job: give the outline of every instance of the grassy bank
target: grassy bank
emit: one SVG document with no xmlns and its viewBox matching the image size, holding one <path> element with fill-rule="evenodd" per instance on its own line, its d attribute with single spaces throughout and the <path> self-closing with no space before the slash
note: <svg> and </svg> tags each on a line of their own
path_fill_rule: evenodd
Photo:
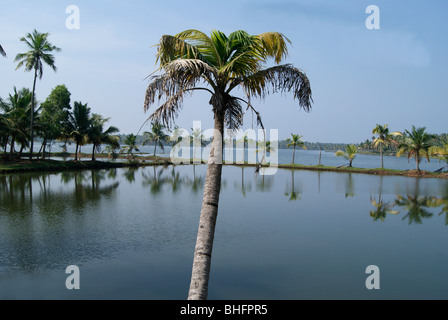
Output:
<svg viewBox="0 0 448 320">
<path fill-rule="evenodd" d="M 423 170 L 418 171 L 416 170 L 401 170 L 382 168 L 372 168 L 340 167 L 317 165 L 286 164 L 280 164 L 276 167 L 283 169 L 298 170 L 323 171 L 329 172 L 352 173 L 358 173 L 376 175 L 387 175 L 404 176 L 411 177 L 434 178 L 441 178 L 448 179 L 448 173 L 436 173 Z M 249 164 L 232 164 L 235 166 L 245 166 L 256 167 L 258 164 Z M 267 165 L 263 167 L 268 167 Z"/>
<path fill-rule="evenodd" d="M 136 166 L 143 166 L 166 165 L 172 164 L 170 159 L 156 156 L 142 156 L 129 159 L 123 156 L 124 161 L 117 162 L 109 161 L 72 161 L 63 161 L 44 159 L 36 159 L 31 161 L 27 159 L 18 159 L 11 161 L 0 160 L 0 173 L 6 174 L 6 173 L 33 172 L 41 171 L 46 172 L 50 172 L 69 170 L 88 170 L 129 167 Z M 277 168 L 295 170 L 305 170 L 350 173 L 357 173 L 379 175 L 389 175 L 413 177 L 438 178 L 448 179 L 448 173 L 436 173 L 423 170 L 419 171 L 415 170 L 400 170 L 376 168 L 374 169 L 350 167 L 337 167 L 318 165 L 284 164 L 280 164 Z M 258 166 L 257 164 L 249 163 L 240 164 L 228 163 L 224 165 L 254 167 Z M 262 167 L 268 167 L 267 164 Z"/>
<path fill-rule="evenodd" d="M 117 168 L 137 166 L 149 166 L 169 164 L 170 162 L 163 158 L 157 157 L 143 157 L 137 161 L 138 160 L 131 159 L 122 162 L 102 161 L 72 161 L 74 160 L 64 161 L 45 159 L 35 159 L 31 161 L 27 159 L 16 159 L 12 161 L 6 161 L 0 160 L 0 173 L 6 174 L 9 173 L 34 172 L 54 172 L 70 170 L 91 170 L 100 169 Z"/>
</svg>

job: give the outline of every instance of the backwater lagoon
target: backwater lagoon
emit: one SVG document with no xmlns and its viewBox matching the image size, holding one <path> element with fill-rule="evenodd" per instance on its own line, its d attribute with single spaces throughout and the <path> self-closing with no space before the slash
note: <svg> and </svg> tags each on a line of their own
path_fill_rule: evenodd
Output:
<svg viewBox="0 0 448 320">
<path fill-rule="evenodd" d="M 254 168 L 228 165 L 223 168 L 222 184 L 212 261 L 208 298 L 212 300 L 227 299 L 448 299 L 448 180 L 441 179 L 279 169 L 274 175 L 255 174 Z M 207 165 L 162 166 L 53 173 L 28 173 L 0 176 L 0 299 L 132 299 L 183 300 L 187 297 Z M 65 268 L 74 264 L 80 269 L 80 290 L 67 290 Z M 376 265 L 380 271 L 380 289 L 366 289 L 366 267 Z"/>
</svg>

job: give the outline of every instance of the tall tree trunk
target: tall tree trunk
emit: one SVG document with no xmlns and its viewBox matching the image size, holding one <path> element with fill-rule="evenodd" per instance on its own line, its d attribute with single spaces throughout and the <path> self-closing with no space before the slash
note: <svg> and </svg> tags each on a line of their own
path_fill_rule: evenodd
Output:
<svg viewBox="0 0 448 320">
<path fill-rule="evenodd" d="M 293 155 L 293 162 L 292 162 L 294 165 L 295 161 L 295 148 L 296 148 L 294 144 Z"/>
<path fill-rule="evenodd" d="M 207 300 L 208 286 L 215 227 L 217 218 L 221 181 L 222 165 L 224 117 L 222 113 L 215 112 L 215 128 L 213 140 L 209 158 L 201 211 L 194 256 L 191 280 L 189 292 L 188 296 L 188 300 Z"/>
<path fill-rule="evenodd" d="M 19 159 L 23 156 L 22 155 L 23 152 L 24 146 L 22 143 L 21 146 L 19 153 L 19 157 L 18 155 Z"/>
<path fill-rule="evenodd" d="M 78 143 L 76 143 L 75 154 L 75 159 L 74 160 L 75 162 L 78 161 Z"/>
<path fill-rule="evenodd" d="M 47 138 L 44 138 L 44 140 L 42 144 L 42 159 L 45 159 L 45 155 L 47 142 Z"/>
<path fill-rule="evenodd" d="M 15 140 L 14 136 L 11 140 L 10 147 L 10 158 L 13 159 L 14 157 L 14 152 Z"/>
<path fill-rule="evenodd" d="M 384 168 L 383 163 L 383 146 L 381 143 L 380 147 L 380 151 L 381 163 L 381 168 Z"/>
<path fill-rule="evenodd" d="M 94 142 L 92 150 L 92 161 L 95 161 L 95 150 L 96 146 Z"/>
<path fill-rule="evenodd" d="M 34 143 L 34 119 L 35 99 L 35 91 L 37 76 L 37 68 L 35 68 L 35 72 L 33 85 L 32 96 L 31 106 L 30 125 L 30 152 L 29 159 L 32 160 Z"/>
<path fill-rule="evenodd" d="M 156 139 L 155 141 L 154 148 L 154 157 L 156 155 L 157 143 Z"/>
</svg>

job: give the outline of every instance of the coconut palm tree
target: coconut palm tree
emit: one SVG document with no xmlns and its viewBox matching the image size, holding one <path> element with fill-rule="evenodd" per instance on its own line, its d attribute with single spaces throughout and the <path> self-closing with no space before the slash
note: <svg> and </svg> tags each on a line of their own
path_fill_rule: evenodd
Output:
<svg viewBox="0 0 448 320">
<path fill-rule="evenodd" d="M 75 155 L 75 161 L 78 161 L 78 149 L 89 141 L 89 135 L 92 125 L 93 120 L 91 114 L 90 115 L 91 109 L 87 105 L 80 102 L 74 102 L 73 111 L 69 116 L 71 125 L 71 131 L 70 135 L 72 139 L 76 144 Z"/>
<path fill-rule="evenodd" d="M 258 125 L 263 125 L 260 116 L 251 103 L 251 97 L 258 97 L 262 99 L 271 92 L 291 92 L 301 108 L 310 111 L 312 99 L 310 83 L 305 73 L 289 64 L 279 65 L 287 55 L 287 47 L 289 40 L 282 33 L 270 32 L 250 36 L 246 31 L 236 31 L 228 35 L 216 30 L 212 31 L 209 35 L 197 30 L 186 30 L 174 36 L 164 34 L 157 46 L 157 61 L 160 65 L 160 74 L 151 76 L 145 97 L 144 110 L 148 112 L 150 105 L 161 99 L 165 101 L 151 114 L 150 119 L 163 121 L 167 126 L 174 121 L 183 104 L 183 98 L 194 91 L 206 91 L 212 96 L 209 101 L 214 117 L 214 132 L 213 141 L 211 145 L 196 245 L 195 249 L 191 282 L 188 300 L 206 299 L 215 226 L 218 210 L 222 168 L 224 126 L 234 130 L 241 127 L 245 111 L 250 110 L 256 113 Z M 237 88 L 244 93 L 246 99 L 233 94 Z M 276 65 L 266 66 L 269 58 L 273 58 Z"/>
<path fill-rule="evenodd" d="M 160 146 L 162 150 L 164 150 L 164 146 L 162 142 L 164 141 L 168 141 L 169 140 L 169 136 L 163 131 L 165 127 L 159 122 L 153 122 L 151 126 L 151 131 L 149 132 L 144 132 L 143 136 L 145 137 L 143 144 L 144 145 L 149 142 L 155 141 L 154 142 L 154 156 L 156 155 L 157 145 L 159 145 Z"/>
<path fill-rule="evenodd" d="M 10 154 L 11 158 L 14 157 L 14 147 L 16 142 L 21 143 L 21 150 L 28 145 L 29 139 L 29 126 L 31 99 L 32 95 L 29 89 L 24 88 L 18 91 L 14 86 L 14 93 L 9 95 L 7 100 L 0 99 L 0 108 L 4 113 L 4 118 L 9 120 L 3 124 L 7 124 L 5 132 L 7 135 L 11 149 L 10 150 Z"/>
<path fill-rule="evenodd" d="M 295 151 L 296 147 L 300 147 L 304 149 L 307 149 L 303 140 L 301 139 L 303 136 L 291 133 L 291 135 L 292 137 L 287 139 L 286 141 L 288 142 L 287 147 L 293 146 L 294 150 L 293 151 L 293 158 L 292 162 L 294 165 L 295 161 Z"/>
<path fill-rule="evenodd" d="M 170 129 L 169 141 L 170 139 L 172 148 L 174 148 L 176 145 L 182 138 L 182 136 L 184 132 L 184 130 L 180 128 L 180 127 L 176 125 L 171 131 Z"/>
<path fill-rule="evenodd" d="M 34 79 L 32 93 L 31 120 L 30 118 L 30 160 L 32 159 L 34 139 L 34 120 L 35 98 L 36 78 L 42 79 L 43 73 L 43 64 L 45 63 L 55 71 L 56 71 L 55 61 L 54 57 L 51 53 L 54 51 L 58 52 L 62 50 L 48 42 L 49 33 L 40 33 L 35 30 L 31 33 L 27 33 L 26 37 L 22 37 L 20 41 L 24 42 L 29 50 L 26 52 L 17 54 L 14 61 L 18 63 L 16 70 L 24 66 L 26 72 L 34 71 Z"/>
<path fill-rule="evenodd" d="M 373 141 L 373 146 L 380 149 L 381 164 L 381 168 L 384 168 L 383 161 L 383 150 L 384 146 L 392 144 L 399 144 L 392 138 L 395 136 L 401 135 L 401 133 L 399 132 L 395 132 L 389 133 L 389 129 L 387 124 L 383 125 L 381 125 L 377 124 L 375 128 L 372 130 L 372 134 L 377 135 L 377 136 Z"/>
<path fill-rule="evenodd" d="M 136 139 L 137 141 L 137 136 L 133 134 L 128 134 L 130 135 L 127 135 L 124 141 L 124 147 L 122 147 L 121 153 L 125 152 L 126 151 L 128 155 L 133 156 L 134 151 L 139 152 L 140 152 L 139 147 L 137 144 Z"/>
<path fill-rule="evenodd" d="M 93 114 L 92 119 L 91 128 L 89 129 L 88 136 L 89 142 L 93 145 L 92 154 L 92 161 L 95 161 L 95 152 L 98 151 L 100 152 L 101 145 L 105 144 L 106 145 L 110 146 L 112 150 L 120 148 L 119 137 L 115 134 L 119 132 L 119 130 L 117 127 L 111 126 L 105 130 L 104 124 L 109 121 L 109 118 L 104 118 L 100 115 L 96 114 Z"/>
<path fill-rule="evenodd" d="M 193 145 L 193 163 L 196 163 L 196 152 L 197 148 L 200 148 L 206 145 L 205 140 L 205 136 L 204 138 L 203 131 L 199 128 L 194 128 L 196 129 L 191 128 L 192 132 L 192 134 L 190 137 L 190 141 Z M 199 161 L 202 161 L 202 153 L 200 159 Z"/>
<path fill-rule="evenodd" d="M 447 164 L 445 166 L 437 170 L 437 172 L 442 171 L 447 165 L 448 167 L 448 139 L 442 138 L 441 137 L 442 145 L 443 146 L 433 146 L 428 149 L 430 155 L 439 158 L 439 161 L 443 161 Z"/>
<path fill-rule="evenodd" d="M 341 156 L 345 158 L 349 161 L 349 167 L 352 167 L 352 163 L 359 149 L 359 148 L 354 145 L 355 144 L 351 144 L 346 146 L 346 151 L 338 150 L 335 154 L 335 156 Z"/>
<path fill-rule="evenodd" d="M 434 135 L 427 133 L 425 127 L 416 128 L 413 125 L 411 131 L 405 129 L 405 134 L 404 141 L 399 144 L 398 148 L 397 157 L 399 157 L 404 153 L 408 154 L 407 158 L 409 159 L 413 157 L 415 158 L 417 171 L 421 171 L 419 165 L 423 156 L 430 162 L 429 150 L 432 145 L 432 140 L 434 139 Z"/>
</svg>

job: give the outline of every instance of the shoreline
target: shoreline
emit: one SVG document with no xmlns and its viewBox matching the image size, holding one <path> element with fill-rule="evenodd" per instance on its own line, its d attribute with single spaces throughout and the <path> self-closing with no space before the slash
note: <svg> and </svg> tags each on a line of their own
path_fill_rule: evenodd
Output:
<svg viewBox="0 0 448 320">
<path fill-rule="evenodd" d="M 125 159 L 121 162 L 90 160 L 76 161 L 70 160 L 34 159 L 31 161 L 27 159 L 20 159 L 6 161 L 0 159 L 0 174 L 35 172 L 57 172 L 69 170 L 88 170 L 118 168 L 131 167 L 157 166 L 162 165 L 193 165 L 192 161 L 188 163 L 175 164 L 167 158 L 156 156 L 138 156 L 134 157 L 120 156 L 116 159 Z M 281 169 L 317 171 L 347 173 L 356 173 L 376 175 L 413 177 L 426 178 L 435 178 L 448 179 L 448 172 L 436 173 L 423 170 L 419 171 L 415 169 L 411 170 L 403 170 L 374 168 L 340 167 L 317 165 L 285 164 L 280 164 L 275 167 Z M 249 163 L 239 164 L 223 162 L 223 166 L 256 167 L 260 164 Z M 88 154 L 81 154 L 78 158 L 85 159 Z M 74 154 L 63 154 L 67 157 L 72 157 Z M 260 167 L 268 168 L 269 164 L 265 164 Z M 205 164 L 207 162 L 202 161 L 196 165 Z M 52 154 L 52 156 L 61 156 L 58 154 Z M 95 157 L 98 158 L 106 158 L 104 157 Z"/>
</svg>

